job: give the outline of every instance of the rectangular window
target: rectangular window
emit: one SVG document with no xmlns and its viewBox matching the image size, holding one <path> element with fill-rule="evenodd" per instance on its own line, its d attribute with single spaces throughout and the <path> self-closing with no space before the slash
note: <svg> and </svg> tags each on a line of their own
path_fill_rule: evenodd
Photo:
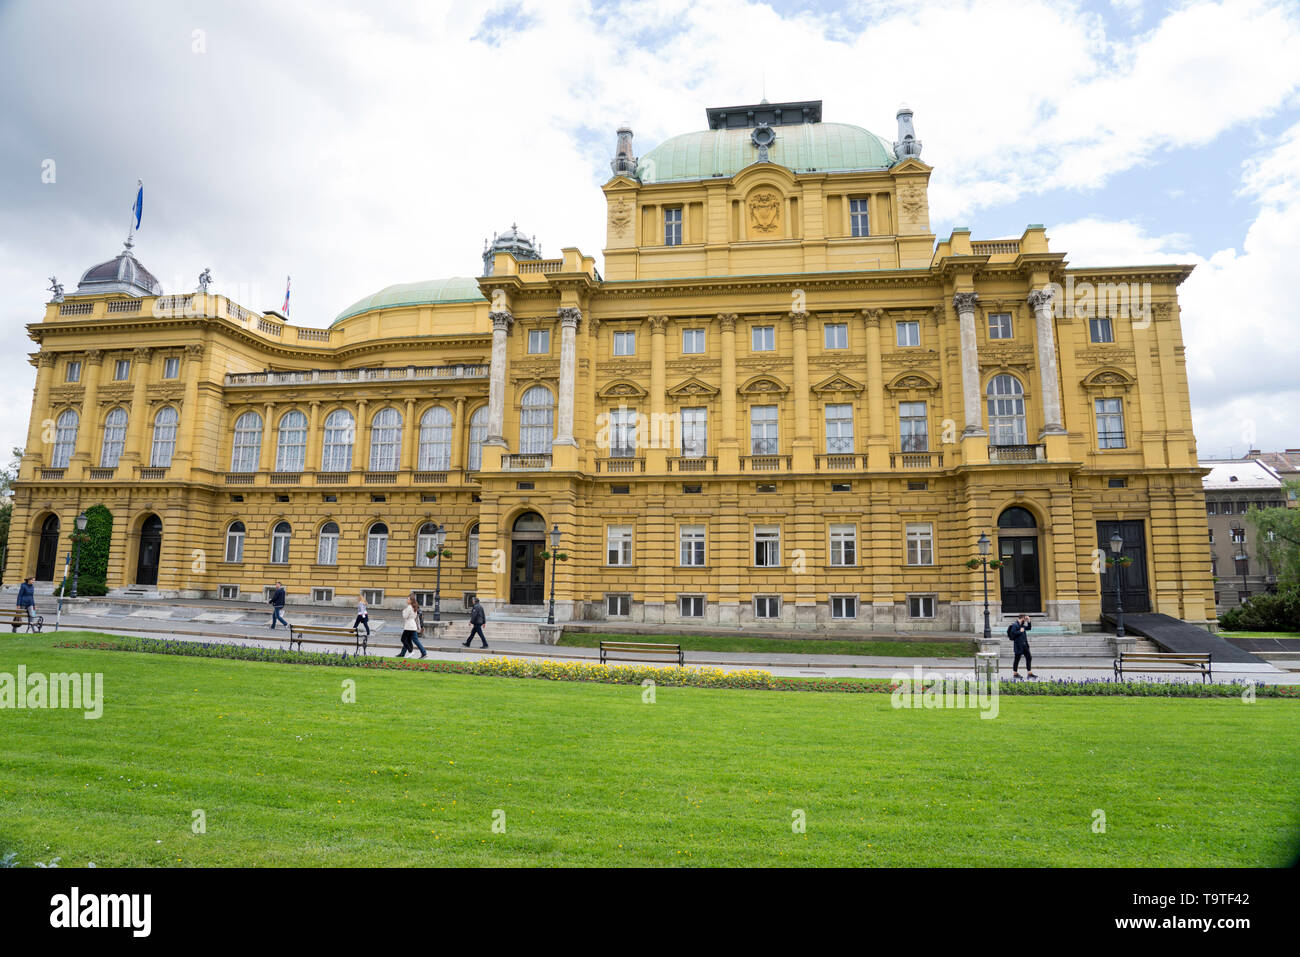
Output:
<svg viewBox="0 0 1300 957">
<path fill-rule="evenodd" d="M 702 354 L 706 351 L 705 344 L 705 329 L 699 328 L 697 329 L 684 329 L 682 333 L 682 354 Z"/>
<path fill-rule="evenodd" d="M 901 452 L 928 452 L 928 428 L 926 402 L 918 402 L 899 402 Z"/>
<path fill-rule="evenodd" d="M 848 454 L 854 452 L 853 417 L 853 409 L 851 404 L 828 404 L 824 411 L 826 454 Z"/>
<path fill-rule="evenodd" d="M 682 208 L 677 206 L 672 208 L 665 208 L 664 213 L 665 236 L 664 241 L 665 245 L 670 246 L 681 245 L 683 241 L 682 224 Z"/>
<path fill-rule="evenodd" d="M 417 605 L 423 608 L 432 608 L 435 600 L 435 592 L 430 590 L 417 590 L 412 592 L 416 599 Z"/>
<path fill-rule="evenodd" d="M 832 595 L 830 599 L 831 618 L 838 620 L 857 618 L 858 597 L 853 596 Z"/>
<path fill-rule="evenodd" d="M 1233 528 L 1231 531 L 1231 541 L 1235 543 L 1245 543 L 1245 533 L 1244 528 Z"/>
<path fill-rule="evenodd" d="M 680 565 L 690 567 L 701 567 L 705 565 L 705 526 L 680 526 Z"/>
<path fill-rule="evenodd" d="M 549 354 L 549 330 L 545 329 L 534 329 L 529 331 L 528 336 L 528 354 L 540 355 Z"/>
<path fill-rule="evenodd" d="M 318 587 L 312 589 L 312 601 L 316 603 L 325 603 L 332 602 L 334 598 L 334 589 L 326 587 Z"/>
<path fill-rule="evenodd" d="M 606 612 L 607 617 L 628 617 L 630 613 L 631 594 L 626 593 L 618 594 L 605 594 Z"/>
<path fill-rule="evenodd" d="M 754 596 L 754 617 L 758 619 L 778 619 L 780 615 L 780 596 Z"/>
<path fill-rule="evenodd" d="M 897 346 L 902 347 L 910 347 L 919 346 L 919 321 L 901 321 L 896 323 Z"/>
<path fill-rule="evenodd" d="M 830 565 L 837 567 L 847 567 L 856 565 L 856 526 L 851 524 L 836 524 L 830 526 Z"/>
<path fill-rule="evenodd" d="M 129 379 L 131 361 L 126 359 L 119 359 L 115 361 L 114 376 L 114 381 L 125 381 Z"/>
<path fill-rule="evenodd" d="M 1214 533 L 1214 529 L 1211 527 L 1208 531 L 1208 540 L 1210 544 L 1214 544 L 1215 540 Z"/>
<path fill-rule="evenodd" d="M 683 457 L 704 457 L 707 453 L 707 408 L 693 407 L 681 409 L 681 453 Z"/>
<path fill-rule="evenodd" d="M 377 607 L 382 604 L 384 597 L 384 590 L 380 589 L 361 589 L 361 594 L 364 601 L 369 607 Z"/>
<path fill-rule="evenodd" d="M 915 619 L 933 619 L 935 615 L 935 595 L 908 595 L 908 617 Z"/>
<path fill-rule="evenodd" d="M 780 550 L 780 531 L 779 526 L 755 526 L 753 535 L 754 547 L 754 566 L 759 567 L 779 567 L 781 559 Z"/>
<path fill-rule="evenodd" d="M 611 566 L 628 566 L 632 565 L 633 530 L 632 526 L 607 526 L 607 564 Z"/>
<path fill-rule="evenodd" d="M 1122 398 L 1100 398 L 1095 400 L 1096 419 L 1097 423 L 1098 443 L 1100 449 L 1122 449 L 1126 447 L 1123 417 Z"/>
<path fill-rule="evenodd" d="M 756 326 L 751 329 L 751 351 L 775 351 L 775 326 Z"/>
<path fill-rule="evenodd" d="M 231 585 L 219 585 L 219 597 L 224 600 L 238 600 L 240 596 L 240 586 L 236 584 Z"/>
<path fill-rule="evenodd" d="M 82 363 L 76 360 L 67 362 L 65 377 L 65 381 L 69 383 L 76 383 L 80 381 Z"/>
<path fill-rule="evenodd" d="M 172 356 L 164 359 L 163 379 L 174 379 L 179 377 L 179 357 Z"/>
<path fill-rule="evenodd" d="M 1249 562 L 1247 558 L 1243 557 L 1238 557 L 1234 559 L 1235 567 L 1235 574 L 1239 576 L 1248 575 L 1249 573 Z"/>
<path fill-rule="evenodd" d="M 1217 503 L 1213 501 L 1207 501 L 1206 510 L 1207 515 L 1214 515 L 1218 513 Z"/>
<path fill-rule="evenodd" d="M 753 406 L 751 410 L 751 455 L 768 455 L 777 454 L 779 449 L 778 406 Z"/>
<path fill-rule="evenodd" d="M 685 618 L 704 618 L 705 595 L 678 595 L 678 616 Z"/>
<path fill-rule="evenodd" d="M 1111 318 L 1090 318 L 1089 323 L 1091 341 L 1095 343 L 1114 343 L 1112 323 Z"/>
<path fill-rule="evenodd" d="M 865 196 L 849 199 L 849 205 L 851 236 L 856 237 L 864 237 L 869 236 L 869 221 L 868 200 Z"/>
<path fill-rule="evenodd" d="M 635 355 L 635 332 L 632 331 L 614 332 L 613 336 L 614 356 L 630 356 Z"/>
<path fill-rule="evenodd" d="M 906 530 L 907 564 L 917 566 L 927 566 L 933 564 L 933 533 L 931 523 L 907 523 Z"/>
<path fill-rule="evenodd" d="M 990 313 L 988 317 L 989 325 L 989 336 L 990 340 L 1009 339 L 1013 338 L 1012 323 L 1012 313 Z"/>
<path fill-rule="evenodd" d="M 848 325 L 843 323 L 824 324 L 824 348 L 828 350 L 840 350 L 848 348 Z"/>
<path fill-rule="evenodd" d="M 621 407 L 610 411 L 609 453 L 610 457 L 632 458 L 636 456 L 636 437 L 637 415 L 635 410 Z"/>
</svg>

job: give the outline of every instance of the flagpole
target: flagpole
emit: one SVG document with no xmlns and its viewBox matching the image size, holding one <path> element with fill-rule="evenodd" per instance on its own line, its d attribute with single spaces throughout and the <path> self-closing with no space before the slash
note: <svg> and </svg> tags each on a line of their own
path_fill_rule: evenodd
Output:
<svg viewBox="0 0 1300 957">
<path fill-rule="evenodd" d="M 142 188 L 142 180 L 137 180 L 137 196 L 132 206 L 128 236 L 124 246 L 129 252 L 133 246 L 133 238 L 136 227 L 137 217 L 137 206 Z"/>
</svg>

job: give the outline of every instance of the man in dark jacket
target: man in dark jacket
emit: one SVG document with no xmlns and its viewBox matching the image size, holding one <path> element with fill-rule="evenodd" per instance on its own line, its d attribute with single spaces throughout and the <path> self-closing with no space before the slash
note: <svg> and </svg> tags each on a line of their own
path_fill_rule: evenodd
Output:
<svg viewBox="0 0 1300 957">
<path fill-rule="evenodd" d="M 1008 629 L 1008 637 L 1012 638 L 1014 655 L 1013 668 L 1013 678 L 1019 678 L 1018 670 L 1020 658 L 1025 657 L 1028 678 L 1034 678 L 1038 677 L 1032 672 L 1032 661 L 1028 641 L 1028 632 L 1032 626 L 1028 615 L 1022 613 L 1019 617 Z"/>
<path fill-rule="evenodd" d="M 17 605 L 19 609 L 25 610 L 29 625 L 31 624 L 35 600 L 34 585 L 32 577 L 27 577 L 20 586 L 17 595 Z M 16 633 L 22 620 L 16 617 L 12 623 L 12 631 Z"/>
<path fill-rule="evenodd" d="M 470 612 L 469 620 L 472 627 L 469 637 L 464 643 L 464 647 L 469 647 L 477 633 L 483 649 L 488 647 L 483 630 L 486 619 L 486 613 L 475 597 Z"/>
<path fill-rule="evenodd" d="M 286 601 L 286 592 L 280 581 L 275 582 L 275 588 L 269 601 L 273 610 L 272 620 L 269 627 L 274 631 L 277 620 L 288 628 L 288 622 L 283 618 L 282 611 Z"/>
</svg>

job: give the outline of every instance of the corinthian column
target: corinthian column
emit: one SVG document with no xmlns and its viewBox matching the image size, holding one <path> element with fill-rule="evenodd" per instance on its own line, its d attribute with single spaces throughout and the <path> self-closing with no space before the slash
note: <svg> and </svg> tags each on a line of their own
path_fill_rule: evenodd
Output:
<svg viewBox="0 0 1300 957">
<path fill-rule="evenodd" d="M 963 436 L 983 436 L 988 435 L 982 423 L 978 356 L 975 323 L 975 306 L 979 296 L 973 292 L 961 292 L 954 294 L 953 303 L 959 319 L 964 416 L 965 424 Z"/>
<path fill-rule="evenodd" d="M 721 332 L 721 358 L 719 407 L 721 420 L 720 439 L 717 444 L 719 460 L 718 465 L 720 472 L 733 472 L 738 470 L 738 455 L 736 385 L 736 354 L 735 329 L 737 314 L 718 314 L 718 319 Z"/>
<path fill-rule="evenodd" d="M 561 345 L 559 387 L 558 433 L 553 444 L 577 446 L 574 434 L 575 377 L 576 371 L 576 332 L 581 319 L 581 310 L 573 307 L 562 307 L 557 310 L 561 324 Z M 495 359 L 495 341 L 494 337 L 494 363 Z"/>
<path fill-rule="evenodd" d="M 84 385 L 84 391 L 79 428 L 76 438 L 74 460 L 89 466 L 92 462 L 94 438 L 99 435 L 98 414 L 98 385 L 101 373 L 102 351 L 92 349 L 85 353 L 83 361 L 82 378 Z"/>
<path fill-rule="evenodd" d="M 507 345 L 506 340 L 514 316 L 508 311 L 493 311 L 488 314 L 493 326 L 493 337 L 490 366 L 489 407 L 487 430 L 484 444 L 506 448 L 504 433 L 504 416 L 506 377 Z"/>
<path fill-rule="evenodd" d="M 808 359 L 807 329 L 809 316 L 806 312 L 790 312 L 792 330 L 795 424 L 792 448 L 794 469 L 811 469 L 814 463 L 813 452 L 812 430 L 810 418 L 810 385 Z"/>
<path fill-rule="evenodd" d="M 1029 293 L 1027 301 L 1034 313 L 1036 325 L 1037 356 L 1043 405 L 1044 424 L 1039 436 L 1064 433 L 1061 410 L 1061 402 L 1052 310 L 1053 292 L 1048 288 Z"/>
</svg>

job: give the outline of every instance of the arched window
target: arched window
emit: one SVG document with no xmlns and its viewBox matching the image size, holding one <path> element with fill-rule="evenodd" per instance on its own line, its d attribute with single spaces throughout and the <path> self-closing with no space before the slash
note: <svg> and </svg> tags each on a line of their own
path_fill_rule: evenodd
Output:
<svg viewBox="0 0 1300 957">
<path fill-rule="evenodd" d="M 281 521 L 274 526 L 272 534 L 271 562 L 277 564 L 287 564 L 289 560 L 289 553 L 291 534 L 291 525 L 285 521 Z"/>
<path fill-rule="evenodd" d="M 321 472 L 345 472 L 351 470 L 353 445 L 355 434 L 354 418 L 347 410 L 337 409 L 326 417 L 324 425 L 324 438 L 322 453 Z"/>
<path fill-rule="evenodd" d="M 551 392 L 543 386 L 534 386 L 527 390 L 523 396 L 521 408 L 519 452 L 523 454 L 545 454 L 551 452 L 553 436 L 553 398 Z"/>
<path fill-rule="evenodd" d="M 178 413 L 174 407 L 165 406 L 155 415 L 150 467 L 165 468 L 170 466 L 174 454 Z"/>
<path fill-rule="evenodd" d="M 308 424 L 307 416 L 300 411 L 292 410 L 282 416 L 278 429 L 275 471 L 280 472 L 294 473 L 304 471 Z"/>
<path fill-rule="evenodd" d="M 322 565 L 336 565 L 338 560 L 339 525 L 330 520 L 322 526 L 319 534 L 317 564 Z"/>
<path fill-rule="evenodd" d="M 1027 444 L 1027 435 L 1023 387 L 1015 377 L 1007 374 L 999 374 L 991 380 L 987 392 L 990 445 L 1002 446 Z"/>
<path fill-rule="evenodd" d="M 1005 509 L 999 516 L 997 523 L 999 528 L 1018 528 L 1031 529 L 1036 528 L 1036 521 L 1032 513 L 1023 507 L 1015 506 Z"/>
<path fill-rule="evenodd" d="M 477 568 L 479 564 L 479 525 L 476 524 L 472 526 L 468 535 L 466 553 L 466 563 L 468 568 Z"/>
<path fill-rule="evenodd" d="M 250 473 L 258 471 L 263 422 L 260 415 L 254 411 L 247 411 L 238 417 L 235 423 L 230 469 L 231 473 Z"/>
<path fill-rule="evenodd" d="M 127 413 L 123 408 L 117 407 L 109 412 L 105 421 L 104 435 L 101 456 L 101 467 L 110 468 L 116 467 L 124 450 L 124 446 L 127 426 Z"/>
<path fill-rule="evenodd" d="M 435 549 L 435 535 L 437 527 L 436 523 L 424 523 L 419 529 L 417 535 L 417 546 L 416 550 L 417 564 L 422 567 L 433 567 L 436 559 L 428 557 L 427 553 Z"/>
<path fill-rule="evenodd" d="M 402 422 L 401 414 L 394 407 L 388 407 L 377 412 L 372 420 L 369 470 L 373 472 L 394 472 L 398 470 L 400 461 Z"/>
<path fill-rule="evenodd" d="M 421 471 L 442 471 L 450 468 L 450 464 L 452 432 L 452 415 L 445 407 L 435 406 L 426 411 L 421 418 L 417 469 Z"/>
<path fill-rule="evenodd" d="M 66 468 L 74 451 L 79 421 L 78 413 L 74 410 L 69 409 L 60 414 L 56 422 L 55 440 L 50 463 L 51 468 Z"/>
<path fill-rule="evenodd" d="M 376 523 L 370 527 L 367 535 L 366 566 L 386 566 L 388 536 L 388 527 L 383 523 Z"/>
<path fill-rule="evenodd" d="M 240 521 L 235 521 L 228 526 L 225 553 L 225 563 L 239 563 L 243 561 L 244 544 L 246 533 L 245 525 Z"/>
<path fill-rule="evenodd" d="M 476 410 L 470 417 L 469 432 L 468 471 L 477 471 L 481 469 L 482 446 L 486 436 L 488 408 L 484 406 Z"/>
</svg>

